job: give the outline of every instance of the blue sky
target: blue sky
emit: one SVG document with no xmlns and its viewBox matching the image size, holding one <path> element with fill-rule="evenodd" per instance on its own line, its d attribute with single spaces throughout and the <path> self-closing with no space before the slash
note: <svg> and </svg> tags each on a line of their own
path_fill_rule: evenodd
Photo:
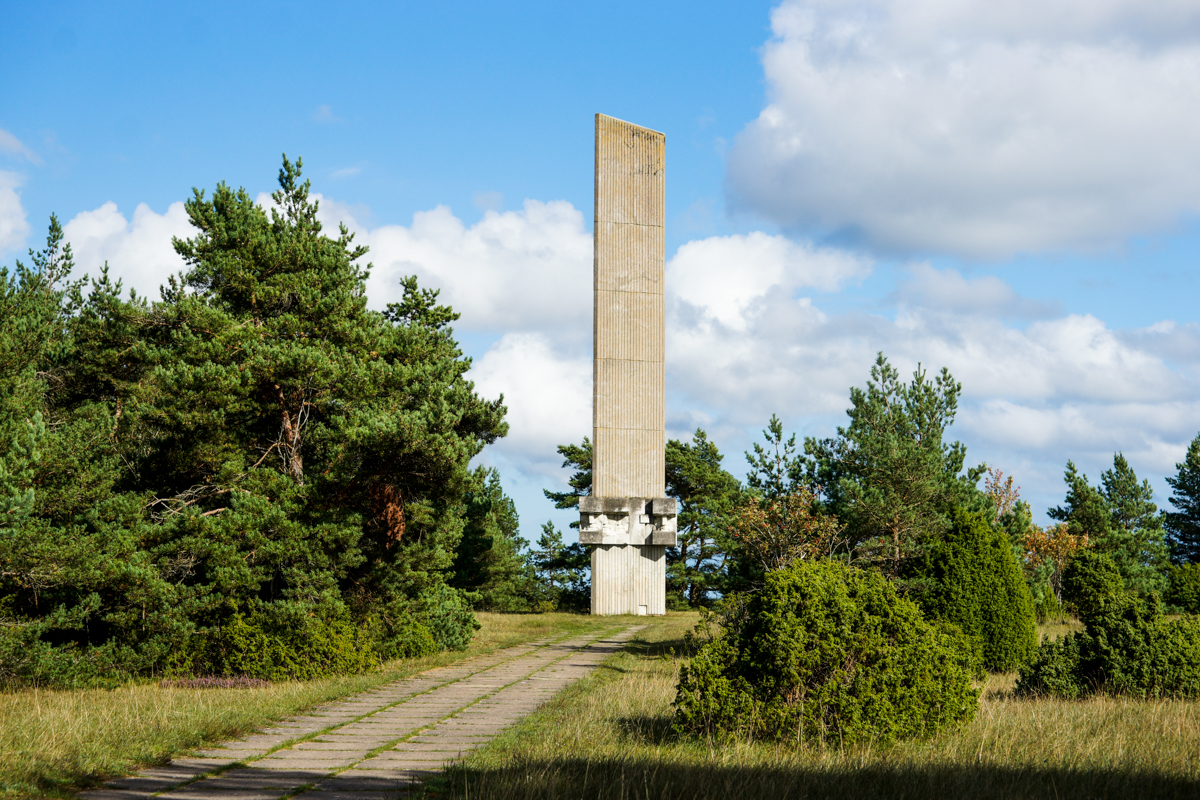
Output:
<svg viewBox="0 0 1200 800">
<path fill-rule="evenodd" d="M 1195 257 L 1200 248 L 1200 13 L 1192 3 L 1164 0 L 1147 9 L 1129 0 L 1024 0 L 1003 4 L 938 0 L 790 0 L 781 3 L 433 4 L 48 4 L 8 8 L 0 41 L 0 263 L 10 263 L 40 241 L 51 211 L 65 223 L 81 269 L 94 273 L 104 260 L 130 285 L 151 293 L 176 268 L 169 237 L 188 234 L 180 200 L 223 179 L 258 194 L 272 191 L 281 152 L 302 156 L 329 223 L 346 222 L 372 250 L 371 304 L 393 300 L 398 276 L 415 272 L 463 313 L 458 329 L 482 391 L 507 397 L 513 434 L 482 457 L 500 468 L 530 538 L 552 513 L 540 489 L 562 485 L 554 444 L 578 440 L 590 430 L 590 252 L 593 113 L 603 112 L 666 132 L 668 163 L 668 420 L 672 436 L 704 426 L 740 475 L 743 452 L 773 412 L 800 435 L 828 435 L 842 419 L 850 385 L 864 383 L 875 350 L 884 350 L 902 368 L 948 366 L 965 387 L 954 435 L 967 443 L 969 462 L 985 461 L 1015 475 L 1039 517 L 1062 498 L 1061 469 L 1071 457 L 1095 480 L 1120 449 L 1166 503 L 1166 476 L 1200 426 Z"/>
</svg>

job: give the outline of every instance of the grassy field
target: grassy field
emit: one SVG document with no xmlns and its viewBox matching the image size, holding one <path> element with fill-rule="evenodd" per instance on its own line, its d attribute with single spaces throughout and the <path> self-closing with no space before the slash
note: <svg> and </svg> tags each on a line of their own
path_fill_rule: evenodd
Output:
<svg viewBox="0 0 1200 800">
<path fill-rule="evenodd" d="M 610 626 L 611 621 L 570 614 L 518 615 L 478 614 L 482 627 L 467 651 L 393 663 L 376 673 L 312 681 L 271 684 L 263 688 L 203 689 L 164 688 L 154 683 L 134 684 L 112 690 L 47 691 L 30 689 L 0 693 L 0 797 L 69 797 L 74 791 L 208 744 L 239 736 L 319 703 L 348 695 L 426 669 L 553 633 L 565 635 Z"/>
<path fill-rule="evenodd" d="M 1077 702 L 1013 698 L 1014 675 L 992 676 L 982 692 L 980 712 L 973 723 L 929 741 L 906 742 L 887 747 L 798 747 L 752 742 L 719 745 L 678 738 L 671 730 L 671 711 L 683 634 L 694 622 L 694 614 L 679 614 L 654 622 L 630 648 L 428 788 L 428 796 L 497 800 L 525 798 L 755 798 L 1004 798 L 1200 798 L 1200 703 L 1102 698 Z M 1054 636 L 1074 626 L 1058 626 L 1047 633 Z"/>
</svg>

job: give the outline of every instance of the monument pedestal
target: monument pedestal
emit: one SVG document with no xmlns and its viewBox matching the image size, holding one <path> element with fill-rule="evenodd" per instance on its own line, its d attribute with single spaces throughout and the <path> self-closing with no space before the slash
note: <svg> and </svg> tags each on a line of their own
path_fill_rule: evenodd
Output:
<svg viewBox="0 0 1200 800">
<path fill-rule="evenodd" d="M 591 613 L 597 615 L 631 614 L 636 615 L 665 615 L 666 548 L 662 546 L 597 545 L 591 551 Z"/>
</svg>

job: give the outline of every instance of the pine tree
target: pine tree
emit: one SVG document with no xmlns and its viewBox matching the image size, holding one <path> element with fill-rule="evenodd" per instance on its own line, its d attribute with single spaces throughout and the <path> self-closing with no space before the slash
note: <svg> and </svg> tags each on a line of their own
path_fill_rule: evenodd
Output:
<svg viewBox="0 0 1200 800">
<path fill-rule="evenodd" d="M 1071 533 L 1078 536 L 1087 536 L 1091 542 L 1107 541 L 1112 535 L 1113 521 L 1107 502 L 1099 489 L 1091 486 L 1086 475 L 1079 472 L 1073 461 L 1068 460 L 1064 476 L 1067 487 L 1065 504 L 1048 510 L 1047 514 L 1050 518 L 1071 524 Z"/>
<path fill-rule="evenodd" d="M 590 555 L 585 547 L 577 543 L 568 546 L 564 544 L 562 534 L 550 520 L 542 525 L 542 532 L 532 558 L 545 598 L 546 605 L 551 609 L 574 610 L 586 610 L 590 604 L 590 584 L 588 578 L 590 566 Z"/>
<path fill-rule="evenodd" d="M 796 453 L 796 439 L 794 434 L 784 442 L 782 422 L 773 414 L 763 435 L 767 447 L 753 442 L 752 451 L 745 454 L 750 469 L 747 475 L 747 488 L 761 496 L 778 497 L 791 493 L 801 481 L 804 473 L 804 459 Z"/>
<path fill-rule="evenodd" d="M 725 591 L 727 559 L 733 547 L 728 530 L 730 513 L 737 503 L 740 493 L 739 481 L 721 467 L 723 457 L 702 429 L 696 429 L 691 442 L 667 441 L 665 453 L 667 494 L 678 501 L 678 545 L 667 552 L 667 590 L 669 596 L 688 606 L 696 607 L 712 599 L 712 594 Z"/>
<path fill-rule="evenodd" d="M 103 271 L 95 282 L 62 285 L 72 260 L 55 219 L 47 249 L 0 284 L 0 462 L 0 501 L 25 510 L 0 518 L 0 609 L 17 624 L 0 630 L 0 672 L 25 677 L 148 670 L 184 653 L 193 633 L 245 618 L 281 630 L 325 619 L 338 630 L 354 630 L 347 620 L 380 620 L 397 631 L 423 618 L 442 646 L 463 646 L 473 623 L 462 597 L 445 583 L 466 523 L 463 498 L 478 486 L 467 465 L 474 455 L 505 432 L 503 401 L 477 397 L 450 325 L 458 316 L 412 278 L 403 280 L 404 299 L 380 314 L 366 309 L 364 254 L 344 228 L 333 238 L 324 235 L 299 167 L 285 158 L 270 212 L 221 183 L 210 198 L 198 190 L 185 206 L 197 235 L 174 243 L 188 267 L 163 288 L 158 303 L 129 295 Z"/>
<path fill-rule="evenodd" d="M 1069 523 L 1071 535 L 1086 535 L 1092 548 L 1109 556 L 1117 566 L 1128 590 L 1142 594 L 1165 591 L 1168 554 L 1161 515 L 1153 501 L 1153 491 L 1148 481 L 1139 481 L 1134 471 L 1120 452 L 1114 454 L 1113 468 L 1102 473 L 1100 486 L 1092 488 L 1087 479 L 1069 460 L 1064 477 L 1068 487 L 1065 505 L 1048 510 L 1050 518 Z"/>
<path fill-rule="evenodd" d="M 1177 510 L 1165 513 L 1165 524 L 1167 539 L 1172 552 L 1172 559 L 1179 564 L 1200 563 L 1200 433 L 1189 444 L 1184 461 L 1176 464 L 1177 475 L 1166 479 L 1173 490 L 1169 502 Z"/>
<path fill-rule="evenodd" d="M 880 352 L 872 368 L 866 389 L 851 388 L 850 426 L 837 429 L 837 437 L 805 440 L 806 478 L 811 488 L 823 491 L 828 509 L 846 526 L 846 535 L 857 561 L 878 565 L 888 576 L 900 576 L 902 562 L 942 535 L 949 525 L 946 513 L 953 506 L 987 507 L 987 499 L 974 487 L 986 467 L 982 466 L 963 472 L 966 450 L 960 442 L 944 443 L 944 433 L 954 420 L 961 388 L 945 368 L 931 382 L 919 366 L 908 385 L 901 382 L 897 371 Z"/>
<path fill-rule="evenodd" d="M 590 495 L 592 486 L 592 473 L 593 453 L 592 446 L 589 437 L 585 437 L 580 445 L 569 444 L 557 446 L 557 452 L 564 457 L 561 467 L 575 470 L 567 481 L 572 490 L 568 492 L 553 492 L 543 489 L 544 495 L 554 503 L 556 509 L 565 509 L 578 508 L 578 497 Z M 573 528 L 579 528 L 579 523 L 577 519 L 569 525 Z"/>
<path fill-rule="evenodd" d="M 114 676 L 142 669 L 166 652 L 187 624 L 178 607 L 180 594 L 146 552 L 147 530 L 141 521 L 143 497 L 120 489 L 124 470 L 114 439 L 120 411 L 105 402 L 79 400 L 72 395 L 73 372 L 81 344 L 74 331 L 82 312 L 84 279 L 70 280 L 74 260 L 57 219 L 52 216 L 45 250 L 30 253 L 31 267 L 18 261 L 14 272 L 0 271 L 0 607 L 8 621 L 0 630 L 0 679 L 55 681 L 92 680 L 105 673 Z M 109 286 L 104 273 L 99 286 Z"/>
<path fill-rule="evenodd" d="M 1153 490 L 1148 480 L 1139 481 L 1134 471 L 1120 451 L 1114 455 L 1114 467 L 1101 475 L 1101 490 L 1108 504 L 1113 525 L 1111 539 L 1102 545 L 1112 556 L 1126 581 L 1127 588 L 1142 594 L 1165 591 L 1167 582 L 1166 573 L 1169 563 L 1169 553 L 1166 543 L 1162 516 L 1153 500 Z"/>
<path fill-rule="evenodd" d="M 473 473 L 475 485 L 466 495 L 465 527 L 454 564 L 451 585 L 477 597 L 475 607 L 481 610 L 507 612 L 530 611 L 536 594 L 536 576 L 524 550 L 529 542 L 519 537 L 519 518 L 513 501 L 505 495 L 501 486 L 499 473 L 493 468 L 478 467 Z"/>
</svg>

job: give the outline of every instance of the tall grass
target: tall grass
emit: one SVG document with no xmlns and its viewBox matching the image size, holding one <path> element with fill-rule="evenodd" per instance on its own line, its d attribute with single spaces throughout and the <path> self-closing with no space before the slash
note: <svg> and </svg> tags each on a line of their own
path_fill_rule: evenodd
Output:
<svg viewBox="0 0 1200 800">
<path fill-rule="evenodd" d="M 709 742 L 677 737 L 671 729 L 671 708 L 680 660 L 672 655 L 693 618 L 678 614 L 652 625 L 630 648 L 430 787 L 430 794 L 498 800 L 542 797 L 587 798 L 837 798 L 1145 798 L 1200 797 L 1200 703 L 1103 698 L 1075 701 L 1020 699 L 1011 694 L 1015 675 L 992 676 L 983 688 L 978 716 L 972 723 L 929 740 L 904 742 L 889 746 L 822 747 L 747 741 Z"/>
<path fill-rule="evenodd" d="M 277 683 L 255 688 L 167 688 L 154 683 L 132 684 L 112 690 L 101 689 L 52 691 L 23 688 L 0 693 L 0 797 L 65 797 L 79 789 L 205 745 L 236 737 L 308 708 L 434 667 L 525 641 L 611 627 L 614 621 L 571 614 L 516 615 L 478 614 L 482 627 L 467 651 L 391 663 L 376 672 L 310 681 Z"/>
</svg>

